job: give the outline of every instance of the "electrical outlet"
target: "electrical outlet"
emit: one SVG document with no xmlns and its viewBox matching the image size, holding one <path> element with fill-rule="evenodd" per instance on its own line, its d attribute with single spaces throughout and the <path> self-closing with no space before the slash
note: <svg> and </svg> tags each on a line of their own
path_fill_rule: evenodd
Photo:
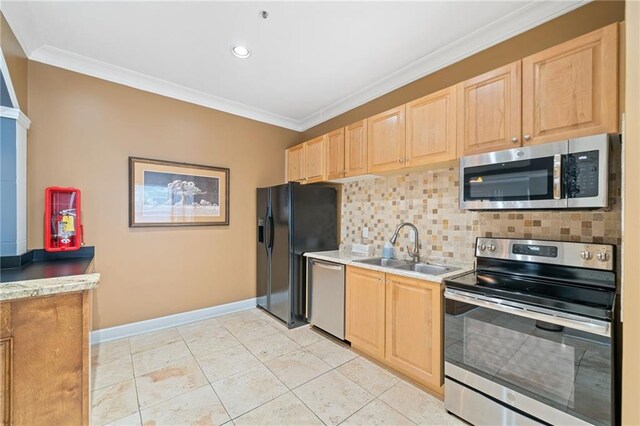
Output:
<svg viewBox="0 0 640 426">
<path fill-rule="evenodd" d="M 368 238 L 369 236 L 369 231 L 368 227 L 363 227 L 362 230 L 362 237 L 364 238 Z"/>
<path fill-rule="evenodd" d="M 415 231 L 412 229 L 410 229 L 409 232 L 409 241 L 411 242 L 415 242 L 416 238 Z"/>
</svg>

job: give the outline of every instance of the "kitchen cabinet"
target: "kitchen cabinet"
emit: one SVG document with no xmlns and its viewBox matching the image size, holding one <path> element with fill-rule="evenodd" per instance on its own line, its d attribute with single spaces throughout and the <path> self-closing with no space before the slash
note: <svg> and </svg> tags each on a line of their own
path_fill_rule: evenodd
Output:
<svg viewBox="0 0 640 426">
<path fill-rule="evenodd" d="M 618 23 L 610 25 L 525 58 L 522 62 L 523 72 L 523 89 L 522 122 L 523 144 L 529 144 L 550 142 L 593 134 L 618 132 L 618 53 Z"/>
<path fill-rule="evenodd" d="M 11 424 L 11 397 L 12 361 L 11 338 L 0 339 L 0 368 L 2 372 L 0 379 L 0 411 L 3 425 L 7 425 Z"/>
<path fill-rule="evenodd" d="M 304 183 L 311 183 L 326 180 L 326 172 L 325 168 L 326 158 L 326 147 L 327 135 L 324 135 L 308 141 L 304 143 L 304 158 L 305 166 Z"/>
<path fill-rule="evenodd" d="M 368 118 L 368 144 L 367 148 L 368 152 L 368 172 L 371 173 L 389 171 L 403 167 L 405 159 L 405 105 L 392 109 Z"/>
<path fill-rule="evenodd" d="M 451 161 L 459 157 L 602 133 L 617 133 L 619 129 L 618 104 L 618 23 L 608 26 L 423 97 L 332 132 L 287 150 L 287 175 L 289 181 L 317 182 L 323 180 L 389 172 Z"/>
<path fill-rule="evenodd" d="M 456 87 L 453 86 L 426 96 L 406 104 L 406 156 L 405 167 L 411 167 L 456 160 Z"/>
<path fill-rule="evenodd" d="M 367 136 L 367 119 L 352 124 L 345 127 L 345 176 L 348 177 L 364 174 L 368 172 L 368 158 L 367 149 L 368 145 Z"/>
<path fill-rule="evenodd" d="M 521 60 L 512 63 L 470 79 L 458 85 L 457 120 L 457 132 L 459 155 L 463 156 L 512 148 L 521 144 Z"/>
<path fill-rule="evenodd" d="M 337 179 L 345 176 L 345 147 L 344 128 L 340 128 L 327 134 L 326 146 L 326 171 L 327 179 Z"/>
<path fill-rule="evenodd" d="M 443 381 L 442 361 L 443 341 L 443 292 L 441 284 L 386 273 L 386 341 L 385 360 L 388 365 L 418 382 L 427 386 L 436 392 L 440 392 Z"/>
<path fill-rule="evenodd" d="M 304 180 L 305 176 L 305 171 L 304 144 L 299 144 L 286 150 L 286 162 L 287 166 L 286 169 L 287 173 L 286 180 L 288 182 L 300 182 Z"/>
<path fill-rule="evenodd" d="M 11 313 L 11 303 L 0 303 L 0 420 L 1 424 L 8 425 L 12 423 L 11 412 L 11 405 L 12 399 L 11 395 L 12 369 L 12 346 Z"/>
<path fill-rule="evenodd" d="M 443 376 L 443 288 L 441 284 L 418 279 L 360 268 L 348 265 L 346 276 L 346 301 L 345 305 L 346 327 L 346 339 L 351 342 L 353 348 L 383 363 L 437 393 L 442 394 Z"/>
<path fill-rule="evenodd" d="M 354 348 L 378 360 L 384 360 L 385 346 L 385 273 L 349 266 L 346 275 L 346 300 L 345 304 L 346 318 L 346 337 L 351 343 Z"/>
<path fill-rule="evenodd" d="M 3 424 L 36 425 L 89 424 L 90 395 L 89 390 L 90 364 L 90 353 L 89 338 L 91 322 L 91 300 L 89 291 L 21 299 L 0 303 L 0 366 L 2 373 L 0 380 L 0 405 Z"/>
</svg>

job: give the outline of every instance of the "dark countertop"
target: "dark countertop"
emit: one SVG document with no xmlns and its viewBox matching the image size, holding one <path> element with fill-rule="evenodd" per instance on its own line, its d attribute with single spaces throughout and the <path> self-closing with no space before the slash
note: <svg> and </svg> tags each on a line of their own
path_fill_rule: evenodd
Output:
<svg viewBox="0 0 640 426">
<path fill-rule="evenodd" d="M 63 277 L 81 275 L 93 272 L 89 270 L 93 262 L 95 251 L 95 247 L 83 247 L 76 251 L 66 252 L 47 252 L 42 249 L 33 250 L 21 256 L 4 257 L 0 258 L 0 283 L 6 283 L 22 281 Z"/>
</svg>

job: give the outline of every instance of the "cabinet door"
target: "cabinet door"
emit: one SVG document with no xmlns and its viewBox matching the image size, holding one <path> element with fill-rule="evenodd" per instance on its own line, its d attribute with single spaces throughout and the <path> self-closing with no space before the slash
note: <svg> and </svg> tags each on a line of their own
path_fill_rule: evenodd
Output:
<svg viewBox="0 0 640 426">
<path fill-rule="evenodd" d="M 0 340 L 0 392 L 0 417 L 3 425 L 7 425 L 11 424 L 11 391 L 12 369 L 12 338 L 5 338 Z"/>
<path fill-rule="evenodd" d="M 417 381 L 429 387 L 439 393 L 443 382 L 442 371 L 442 345 L 443 334 L 442 313 L 443 297 L 441 284 L 388 274 L 386 275 L 386 360 L 389 365 Z"/>
<path fill-rule="evenodd" d="M 354 348 L 380 360 L 384 360 L 385 342 L 385 290 L 384 273 L 348 266 L 346 280 L 346 336 Z"/>
<path fill-rule="evenodd" d="M 345 173 L 345 155 L 344 132 L 344 128 L 340 128 L 327 134 L 327 148 L 326 150 L 327 154 L 326 163 L 327 179 L 335 179 L 344 177 Z"/>
<path fill-rule="evenodd" d="M 618 24 L 615 23 L 523 59 L 523 138 L 525 144 L 541 143 L 606 132 L 618 132 L 618 67 Z"/>
<path fill-rule="evenodd" d="M 458 111 L 456 119 L 458 129 L 457 134 L 460 156 L 513 148 L 521 145 L 521 62 L 518 61 L 463 82 L 458 85 L 458 98 L 457 107 Z"/>
<path fill-rule="evenodd" d="M 326 152 L 326 135 L 324 135 L 306 142 L 305 145 L 305 161 L 306 165 L 305 170 L 305 182 L 310 183 L 326 180 L 325 160 Z"/>
<path fill-rule="evenodd" d="M 404 166 L 405 152 L 405 107 L 404 105 L 368 118 L 368 171 L 371 173 L 400 169 Z"/>
<path fill-rule="evenodd" d="M 286 150 L 287 160 L 287 182 L 303 181 L 304 177 L 304 144 L 300 144 Z"/>
<path fill-rule="evenodd" d="M 406 127 L 407 131 L 406 138 L 406 166 L 417 166 L 453 160 L 456 158 L 456 87 L 454 86 L 413 101 L 406 105 Z"/>
<path fill-rule="evenodd" d="M 345 126 L 345 177 L 354 176 L 367 173 L 368 169 L 367 162 L 368 162 L 367 155 L 367 119 Z"/>
</svg>

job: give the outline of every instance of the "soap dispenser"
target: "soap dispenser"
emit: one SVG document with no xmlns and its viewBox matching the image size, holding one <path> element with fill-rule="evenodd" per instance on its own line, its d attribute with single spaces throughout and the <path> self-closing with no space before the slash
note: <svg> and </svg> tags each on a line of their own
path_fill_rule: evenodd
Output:
<svg viewBox="0 0 640 426">
<path fill-rule="evenodd" d="M 384 244 L 382 252 L 382 257 L 386 259 L 392 259 L 394 255 L 394 248 L 392 243 L 388 241 Z"/>
</svg>

